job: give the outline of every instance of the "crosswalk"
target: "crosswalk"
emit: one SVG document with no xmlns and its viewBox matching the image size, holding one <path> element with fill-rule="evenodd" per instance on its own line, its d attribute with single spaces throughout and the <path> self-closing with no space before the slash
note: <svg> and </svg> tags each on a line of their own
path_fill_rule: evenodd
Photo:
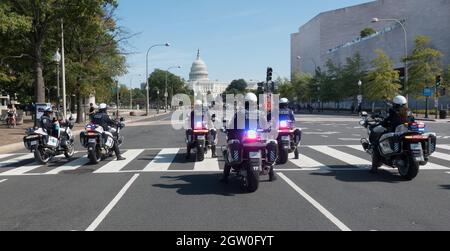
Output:
<svg viewBox="0 0 450 251">
<path fill-rule="evenodd" d="M 185 159 L 185 150 L 180 148 L 167 148 L 163 149 L 135 149 L 125 150 L 123 154 L 127 159 L 124 161 L 116 161 L 112 157 L 96 165 L 90 165 L 87 156 L 84 152 L 77 153 L 73 159 L 65 160 L 60 156 L 47 165 L 40 165 L 35 162 L 33 158 L 33 154 L 6 154 L 0 155 L 0 177 L 17 176 L 58 175 L 76 173 L 83 170 L 89 173 L 100 174 L 141 173 L 176 172 L 219 172 L 223 170 L 224 162 L 222 157 L 211 159 L 208 155 L 203 162 L 196 162 Z M 332 170 L 336 171 L 347 170 L 365 170 L 369 168 L 371 164 L 370 158 L 359 145 L 343 145 L 341 146 L 302 146 L 300 150 L 301 154 L 300 159 L 296 160 L 291 157 L 289 162 L 285 165 L 275 167 L 277 170 L 288 171 L 327 171 Z M 439 145 L 435 154 L 431 157 L 430 162 L 427 166 L 422 167 L 422 170 L 439 170 L 450 171 L 450 145 Z M 343 163 L 338 165 L 335 163 Z"/>
</svg>

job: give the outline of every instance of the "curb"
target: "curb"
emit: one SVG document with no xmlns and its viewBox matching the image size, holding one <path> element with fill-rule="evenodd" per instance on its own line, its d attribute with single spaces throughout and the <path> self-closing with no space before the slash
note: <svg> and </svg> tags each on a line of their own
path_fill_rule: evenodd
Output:
<svg viewBox="0 0 450 251">
<path fill-rule="evenodd" d="M 0 154 L 5 154 L 10 153 L 14 151 L 21 150 L 25 150 L 24 145 L 21 141 L 20 143 L 16 143 L 10 144 L 4 146 L 0 146 Z M 147 119 L 152 118 L 158 117 L 164 115 L 170 114 L 170 112 L 166 112 L 168 113 L 163 113 L 151 115 L 147 117 L 145 117 L 145 116 L 129 122 L 131 124 Z M 78 131 L 73 131 L 73 134 L 77 134 L 81 133 L 82 130 L 76 130 Z"/>
</svg>

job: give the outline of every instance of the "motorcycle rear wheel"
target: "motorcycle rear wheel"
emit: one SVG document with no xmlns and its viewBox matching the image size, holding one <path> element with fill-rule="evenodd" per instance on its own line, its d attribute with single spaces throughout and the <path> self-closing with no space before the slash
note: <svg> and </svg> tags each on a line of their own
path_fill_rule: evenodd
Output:
<svg viewBox="0 0 450 251">
<path fill-rule="evenodd" d="M 405 161 L 405 165 L 402 169 L 402 167 L 398 167 L 398 170 L 402 178 L 408 181 L 410 181 L 416 178 L 419 173 L 420 167 L 419 163 L 415 162 L 411 157 L 407 157 L 409 158 Z"/>
<path fill-rule="evenodd" d="M 279 150 L 279 154 L 277 163 L 281 165 L 283 165 L 287 163 L 288 161 L 289 155 L 289 151 L 283 148 L 280 148 Z"/>
<path fill-rule="evenodd" d="M 44 165 L 48 164 L 49 160 L 50 162 L 51 156 L 46 155 L 41 148 L 34 150 L 34 155 L 35 159 L 39 164 Z"/>
<path fill-rule="evenodd" d="M 64 153 L 64 154 L 67 160 L 68 159 L 69 159 L 73 157 L 75 152 L 75 149 L 73 143 L 71 143 L 67 146 L 68 148 Z"/>
<path fill-rule="evenodd" d="M 254 170 L 252 166 L 248 164 L 247 169 L 246 185 L 246 189 L 249 193 L 253 193 L 257 191 L 259 187 L 259 174 L 258 172 Z"/>
<path fill-rule="evenodd" d="M 205 152 L 204 148 L 200 147 L 197 147 L 197 151 L 196 153 L 197 157 L 197 161 L 204 161 L 205 157 Z"/>
<path fill-rule="evenodd" d="M 102 157 L 102 156 L 101 152 L 99 148 L 95 148 L 95 149 L 89 151 L 88 153 L 88 157 L 90 161 L 90 164 L 97 164 L 101 161 Z"/>
</svg>

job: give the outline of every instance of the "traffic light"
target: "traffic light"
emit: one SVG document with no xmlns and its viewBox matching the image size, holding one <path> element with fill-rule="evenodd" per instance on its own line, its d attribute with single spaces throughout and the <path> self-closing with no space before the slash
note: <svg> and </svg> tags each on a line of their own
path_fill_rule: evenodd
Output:
<svg viewBox="0 0 450 251">
<path fill-rule="evenodd" d="M 267 82 L 268 82 L 272 81 L 273 77 L 273 70 L 270 66 L 267 70 Z"/>
<path fill-rule="evenodd" d="M 441 75 L 440 75 L 436 77 L 436 87 L 440 87 L 442 85 L 443 79 Z"/>
</svg>

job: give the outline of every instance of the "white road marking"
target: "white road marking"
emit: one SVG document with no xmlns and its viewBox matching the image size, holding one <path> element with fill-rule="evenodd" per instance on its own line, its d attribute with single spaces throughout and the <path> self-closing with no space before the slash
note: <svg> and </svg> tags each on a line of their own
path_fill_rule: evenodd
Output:
<svg viewBox="0 0 450 251">
<path fill-rule="evenodd" d="M 320 163 L 315 160 L 304 155 L 302 155 L 301 154 L 300 159 L 291 159 L 290 161 L 298 167 L 302 169 L 307 168 L 312 168 L 316 170 L 326 167 L 326 166 L 321 163 Z"/>
<path fill-rule="evenodd" d="M 438 145 L 437 148 L 439 149 L 450 150 L 450 145 Z"/>
<path fill-rule="evenodd" d="M 2 179 L 4 180 L 0 180 L 0 183 L 2 183 L 8 180 L 6 179 Z"/>
<path fill-rule="evenodd" d="M 144 172 L 153 171 L 164 171 L 168 170 L 168 169 L 175 158 L 179 151 L 179 148 L 167 148 L 169 149 L 164 149 L 159 152 L 157 156 L 153 159 L 153 161 L 146 166 L 143 170 Z"/>
<path fill-rule="evenodd" d="M 65 171 L 72 171 L 77 169 L 89 163 L 89 158 L 88 160 L 87 155 L 84 156 L 78 159 L 65 164 L 62 166 L 54 169 L 44 174 L 49 175 L 55 175 Z"/>
<path fill-rule="evenodd" d="M 359 141 L 362 139 L 358 138 L 338 138 L 338 140 L 343 141 Z"/>
<path fill-rule="evenodd" d="M 448 161 L 450 161 L 450 155 L 438 152 L 434 152 L 431 156 L 432 157 Z"/>
<path fill-rule="evenodd" d="M 0 168 L 13 164 L 16 164 L 18 162 L 29 159 L 33 159 L 34 155 L 32 154 L 27 154 L 25 155 L 24 155 L 11 159 L 1 162 L 0 163 Z"/>
<path fill-rule="evenodd" d="M 350 231 L 352 230 L 348 227 L 331 213 L 326 209 L 319 203 L 304 191 L 291 180 L 286 176 L 282 173 L 277 174 L 289 185 L 298 193 L 312 205 L 342 231 Z"/>
<path fill-rule="evenodd" d="M 100 214 L 92 223 L 86 230 L 87 231 L 95 231 L 97 228 L 107 216 L 125 194 L 127 191 L 139 176 L 139 174 L 135 174 L 128 182 L 119 192 L 116 196 L 106 207 Z"/>
<path fill-rule="evenodd" d="M 129 150 L 123 154 L 123 156 L 127 159 L 123 161 L 112 161 L 107 164 L 96 171 L 93 173 L 117 173 L 127 165 L 141 154 L 145 150 Z"/>
<path fill-rule="evenodd" d="M 22 167 L 15 168 L 11 170 L 1 173 L 0 172 L 0 176 L 17 176 L 25 174 L 28 172 L 29 172 L 42 166 L 43 165 L 40 165 L 35 162 L 30 164 L 29 164 Z"/>
<path fill-rule="evenodd" d="M 0 154 L 0 159 L 7 158 L 12 156 L 15 154 Z"/>
<path fill-rule="evenodd" d="M 339 132 L 305 132 L 302 134 L 311 135 L 328 135 L 339 134 Z"/>
<path fill-rule="evenodd" d="M 362 146 L 363 145 L 350 145 L 346 146 L 346 147 L 356 150 L 363 152 L 365 152 L 365 151 Z"/>
<path fill-rule="evenodd" d="M 324 154 L 326 154 L 332 157 L 340 160 L 350 165 L 355 166 L 362 167 L 367 165 L 371 165 L 371 162 L 370 162 L 366 160 L 341 151 L 336 150 L 333 148 L 326 146 L 313 146 L 309 148 L 311 148 Z"/>
<path fill-rule="evenodd" d="M 201 171 L 220 171 L 219 162 L 218 158 L 205 158 L 204 161 L 200 162 L 196 162 L 195 165 L 194 170 Z"/>
</svg>

